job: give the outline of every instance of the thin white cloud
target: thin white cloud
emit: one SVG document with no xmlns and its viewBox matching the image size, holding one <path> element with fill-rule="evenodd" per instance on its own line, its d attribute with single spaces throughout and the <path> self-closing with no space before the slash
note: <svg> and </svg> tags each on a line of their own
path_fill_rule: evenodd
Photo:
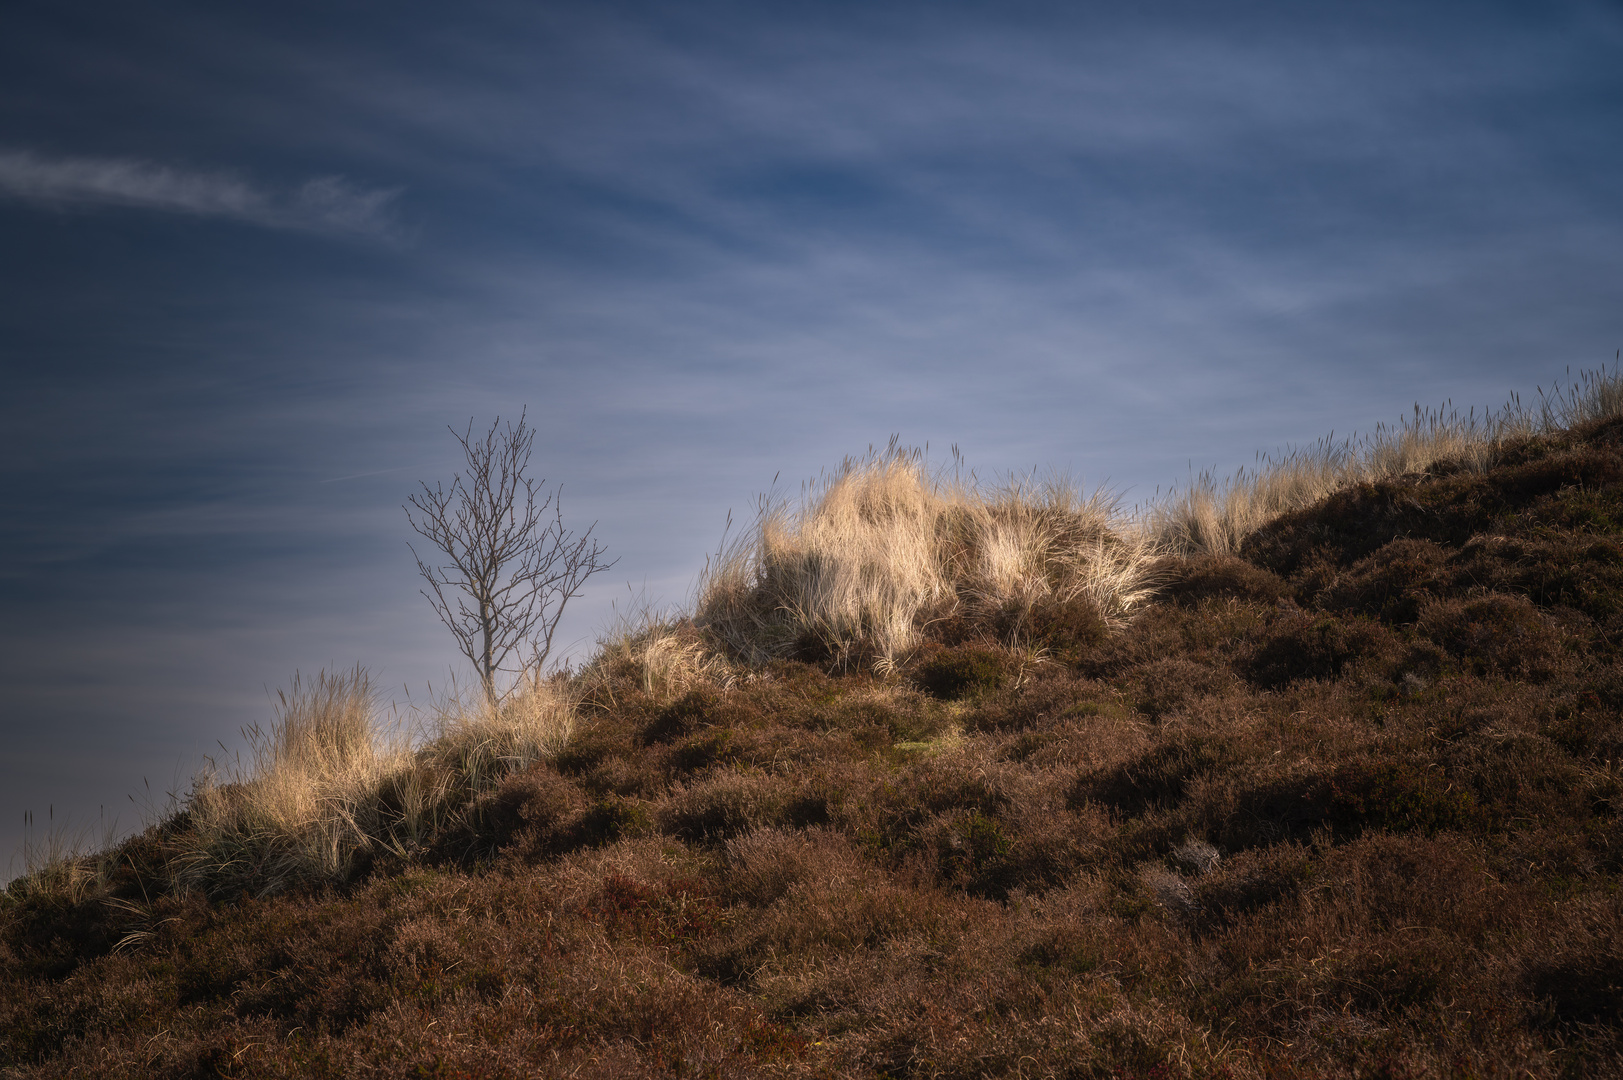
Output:
<svg viewBox="0 0 1623 1080">
<path fill-rule="evenodd" d="M 290 207 L 292 217 L 313 226 L 340 231 L 383 234 L 394 231 L 391 209 L 400 189 L 357 189 L 340 176 L 328 176 L 310 180 L 300 187 Z"/>
<path fill-rule="evenodd" d="M 75 157 L 48 157 L 26 150 L 0 150 L 0 196 L 52 205 L 92 204 L 126 206 L 209 217 L 223 217 L 272 228 L 387 236 L 395 231 L 391 209 L 399 189 L 362 189 L 337 176 L 316 177 L 289 193 L 261 187 L 229 173 L 187 171 L 138 159 Z"/>
</svg>

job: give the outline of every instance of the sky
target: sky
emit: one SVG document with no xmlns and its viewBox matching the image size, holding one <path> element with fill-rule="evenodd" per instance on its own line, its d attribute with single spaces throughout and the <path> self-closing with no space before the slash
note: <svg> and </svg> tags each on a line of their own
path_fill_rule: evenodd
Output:
<svg viewBox="0 0 1623 1080">
<path fill-rule="evenodd" d="M 1623 334 L 1623 11 L 1614 4 L 801 3 L 130 4 L 11 0 L 0 19 L 0 647 L 0 877 L 20 872 L 23 813 L 34 812 L 32 839 L 142 826 L 210 755 L 225 761 L 295 674 L 362 666 L 406 713 L 467 670 L 420 593 L 402 504 L 420 481 L 450 480 L 461 459 L 451 432 L 526 413 L 537 430 L 533 470 L 619 562 L 571 605 L 560 634 L 576 659 L 634 600 L 679 607 L 729 518 L 746 522 L 759 492 L 786 490 L 894 435 L 944 461 L 955 445 L 982 476 L 1051 468 L 1137 503 L 1205 468 L 1228 472 L 1274 450 L 1392 422 L 1419 404 L 1483 408 L 1613 361 Z"/>
</svg>

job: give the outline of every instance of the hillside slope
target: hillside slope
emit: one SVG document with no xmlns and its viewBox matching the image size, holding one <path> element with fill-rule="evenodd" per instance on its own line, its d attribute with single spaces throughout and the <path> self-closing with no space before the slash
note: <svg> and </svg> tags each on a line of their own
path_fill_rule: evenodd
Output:
<svg viewBox="0 0 1623 1080">
<path fill-rule="evenodd" d="M 1081 586 L 971 610 L 954 602 L 875 666 L 819 641 L 795 641 L 748 664 L 712 655 L 703 625 L 675 624 L 610 647 L 575 685 L 577 718 L 570 738 L 446 799 L 454 808 L 304 875 L 261 854 L 197 864 L 198 810 L 188 810 L 100 857 L 91 876 L 41 873 L 14 885 L 0 907 L 0 1068 L 6 1076 L 887 1076 L 891 1077 L 1614 1076 L 1623 1073 L 1623 419 L 1507 441 L 1487 468 L 1448 463 L 1350 486 L 1245 535 L 1236 554 L 1166 556 L 1148 570 L 1154 599 L 1112 612 Z M 399 791 L 379 797 L 379 821 L 409 816 Z"/>
</svg>

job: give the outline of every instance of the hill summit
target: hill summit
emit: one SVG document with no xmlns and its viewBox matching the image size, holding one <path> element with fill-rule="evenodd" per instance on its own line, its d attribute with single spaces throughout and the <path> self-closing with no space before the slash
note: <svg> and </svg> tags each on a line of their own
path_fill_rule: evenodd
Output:
<svg viewBox="0 0 1623 1080">
<path fill-rule="evenodd" d="M 713 560 L 692 611 L 621 626 L 585 667 L 526 685 L 494 709 L 447 703 L 435 729 L 415 742 L 390 738 L 364 671 L 296 682 L 243 769 L 202 778 L 172 816 L 105 852 L 43 860 L 0 898 L 0 1069 L 6 1076 L 356 1076 L 1373 1077 L 1618 1076 L 1623 1053 L 1623 386 L 1603 371 L 1535 413 L 1516 409 L 1480 421 L 1427 415 L 1361 443 L 1323 444 L 1220 483 L 1206 477 L 1136 519 L 1057 480 L 986 486 L 895 447 L 844 463 L 793 504 L 767 501 L 753 529 Z"/>
</svg>

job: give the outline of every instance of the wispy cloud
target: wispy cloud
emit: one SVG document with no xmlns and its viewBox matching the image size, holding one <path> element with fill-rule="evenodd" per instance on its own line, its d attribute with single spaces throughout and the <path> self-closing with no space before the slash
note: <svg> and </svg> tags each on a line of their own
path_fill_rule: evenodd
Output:
<svg viewBox="0 0 1623 1080">
<path fill-rule="evenodd" d="M 317 177 L 288 192 L 257 185 L 231 173 L 190 171 L 131 158 L 49 157 L 26 150 L 0 150 L 0 196 L 51 205 L 92 204 L 127 206 L 200 216 L 227 218 L 272 228 L 385 236 L 395 232 L 392 208 L 399 189 L 363 189 L 339 176 Z"/>
</svg>

